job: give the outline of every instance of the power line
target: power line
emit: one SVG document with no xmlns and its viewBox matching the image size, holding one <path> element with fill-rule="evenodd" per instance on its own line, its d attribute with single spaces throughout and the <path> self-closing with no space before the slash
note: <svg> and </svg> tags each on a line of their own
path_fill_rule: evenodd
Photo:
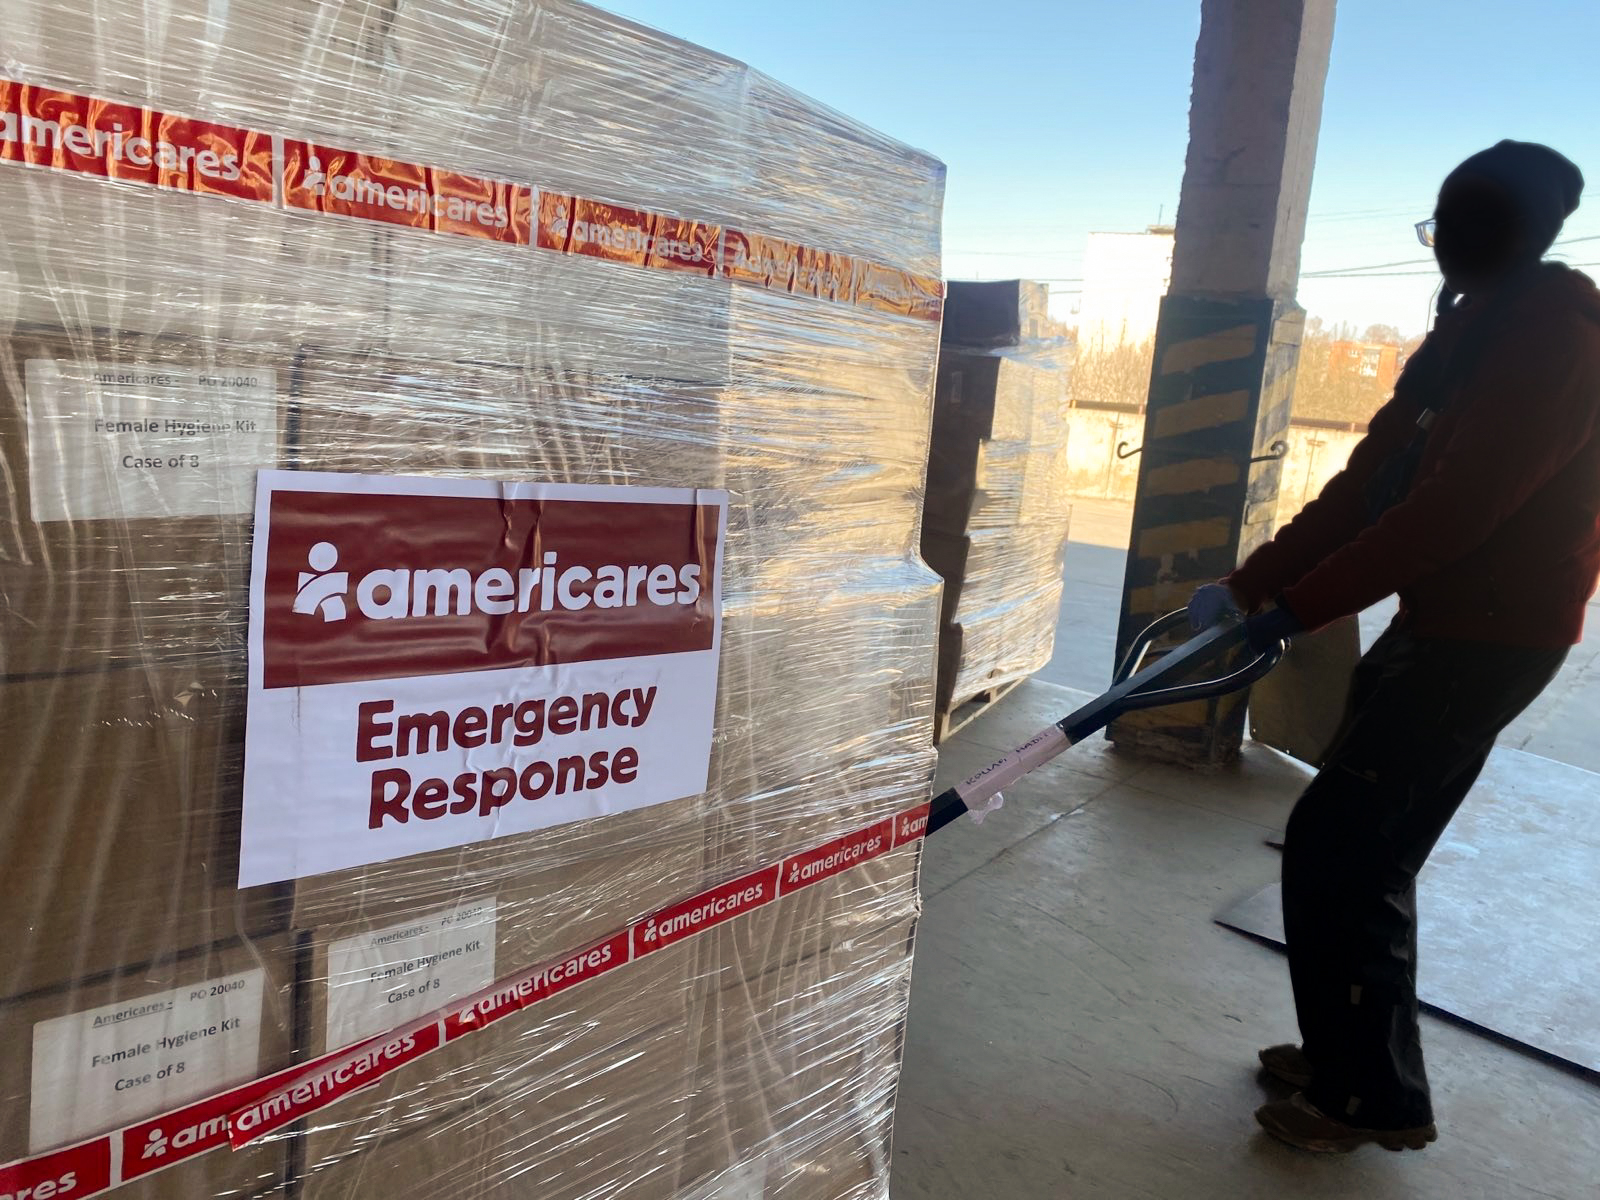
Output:
<svg viewBox="0 0 1600 1200">
<path fill-rule="evenodd" d="M 1363 271 L 1318 273 L 1302 276 L 1302 278 L 1321 279 L 1368 279 L 1410 277 L 1429 277 L 1438 275 L 1437 268 L 1433 270 L 1373 272 Z M 1563 261 L 1563 265 L 1575 268 L 1583 268 L 1600 266 L 1600 262 L 1585 262 L 1573 263 Z"/>
<path fill-rule="evenodd" d="M 1302 278 L 1311 278 L 1348 275 L 1369 271 L 1375 271 L 1387 268 L 1418 265 L 1433 261 L 1428 259 L 1412 259 L 1350 267 L 1302 272 Z"/>
<path fill-rule="evenodd" d="M 1339 272 L 1322 272 L 1302 275 L 1302 280 L 1370 279 L 1437 276 L 1438 272 L 1436 268 L 1432 270 L 1402 271 L 1361 271 Z"/>
<path fill-rule="evenodd" d="M 1350 267 L 1302 272 L 1301 278 L 1347 277 L 1367 272 L 1378 272 L 1387 268 L 1433 264 L 1434 260 L 1430 258 L 1416 258 L 1409 260 L 1403 260 Z M 1584 242 L 1600 241 L 1600 235 L 1588 235 L 1559 240 L 1553 243 L 1553 248 Z M 1392 273 L 1389 274 L 1429 274 L 1434 272 L 1429 271 Z M 1385 275 L 1375 275 L 1372 277 L 1385 277 Z"/>
<path fill-rule="evenodd" d="M 1349 210 L 1326 213 L 1312 213 L 1308 215 L 1307 222 L 1356 221 L 1376 221 L 1406 215 L 1416 210 L 1412 206 L 1400 208 Z"/>
</svg>

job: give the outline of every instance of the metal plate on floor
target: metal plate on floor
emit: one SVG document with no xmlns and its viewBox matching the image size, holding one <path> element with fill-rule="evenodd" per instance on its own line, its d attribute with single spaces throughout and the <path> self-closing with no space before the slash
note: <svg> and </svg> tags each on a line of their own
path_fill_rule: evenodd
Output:
<svg viewBox="0 0 1600 1200">
<path fill-rule="evenodd" d="M 1295 637 L 1282 663 L 1268 676 L 1253 686 L 1250 698 L 1251 738 L 1313 766 L 1320 766 L 1343 723 L 1354 675 L 1362 654 L 1360 625 L 1355 617 L 1346 617 L 1314 634 Z"/>
<path fill-rule="evenodd" d="M 1497 750 L 1476 787 L 1440 841 L 1419 881 L 1420 945 L 1419 994 L 1429 1009 L 1585 1070 L 1600 1074 L 1600 912 L 1595 885 L 1600 873 L 1600 775 L 1514 750 Z M 1284 939 L 1278 883 L 1241 900 L 1217 918 L 1219 924 L 1281 947 Z"/>
</svg>

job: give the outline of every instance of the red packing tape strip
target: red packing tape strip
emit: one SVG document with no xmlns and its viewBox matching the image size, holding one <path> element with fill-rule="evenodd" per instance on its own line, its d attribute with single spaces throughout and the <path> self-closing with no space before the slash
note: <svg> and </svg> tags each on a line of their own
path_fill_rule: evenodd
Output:
<svg viewBox="0 0 1600 1200">
<path fill-rule="evenodd" d="M 577 951 L 524 970 L 394 1030 L 85 1141 L 0 1166 L 0 1197 L 27 1196 L 29 1200 L 82 1200 L 225 1146 L 245 1147 L 372 1084 L 432 1052 L 562 992 L 672 944 L 688 939 L 925 837 L 930 806 L 922 804 L 718 885 L 662 909 Z"/>
<path fill-rule="evenodd" d="M 220 195 L 297 210 L 629 263 L 646 269 L 688 272 L 932 322 L 942 319 L 943 281 L 861 259 L 699 221 L 543 190 L 526 183 L 507 182 L 182 116 L 0 78 L 0 160 L 171 189 Z"/>
</svg>

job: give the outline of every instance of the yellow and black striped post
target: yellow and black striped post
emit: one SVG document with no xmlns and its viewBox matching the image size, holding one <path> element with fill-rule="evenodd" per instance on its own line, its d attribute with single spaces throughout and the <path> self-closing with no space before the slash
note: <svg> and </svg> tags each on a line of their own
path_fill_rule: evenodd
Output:
<svg viewBox="0 0 1600 1200">
<path fill-rule="evenodd" d="M 1294 301 L 1335 14 L 1336 0 L 1201 0 L 1201 26 L 1196 45 L 1188 148 L 1178 208 L 1170 289 L 1159 315 L 1119 636 L 1119 653 L 1154 617 L 1183 606 L 1198 584 L 1219 579 L 1272 531 L 1281 467 L 1273 447 L 1286 431 L 1304 313 Z M 1239 752 L 1247 699 L 1237 695 L 1192 706 L 1155 709 L 1113 724 L 1110 736 L 1121 745 L 1198 766 L 1221 764 Z"/>
<path fill-rule="evenodd" d="M 1273 450 L 1289 426 L 1291 385 L 1304 317 L 1295 304 L 1263 298 L 1236 300 L 1171 295 L 1163 301 L 1154 358 L 1118 638 L 1119 655 L 1154 618 L 1184 606 L 1198 584 L 1217 580 L 1271 533 L 1281 470 L 1280 452 Z M 1200 766 L 1221 764 L 1237 754 L 1242 739 L 1246 693 L 1130 715 L 1111 726 L 1115 742 L 1150 755 Z"/>
</svg>

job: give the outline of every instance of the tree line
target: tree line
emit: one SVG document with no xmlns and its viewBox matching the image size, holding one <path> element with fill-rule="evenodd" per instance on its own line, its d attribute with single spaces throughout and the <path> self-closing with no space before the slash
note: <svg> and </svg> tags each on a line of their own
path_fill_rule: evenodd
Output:
<svg viewBox="0 0 1600 1200">
<path fill-rule="evenodd" d="M 1421 337 L 1405 338 L 1393 326 L 1376 324 L 1361 329 L 1349 324 L 1328 325 L 1319 318 L 1308 319 L 1301 344 L 1294 391 L 1295 417 L 1364 425 L 1389 396 L 1389 380 L 1363 373 L 1352 358 L 1334 354 L 1335 342 L 1358 342 L 1396 346 L 1402 360 L 1420 344 Z M 1090 348 L 1080 344 L 1075 353 L 1071 386 L 1073 403 L 1140 409 L 1144 406 L 1150 380 L 1154 348 L 1153 338 L 1140 342 Z"/>
</svg>

